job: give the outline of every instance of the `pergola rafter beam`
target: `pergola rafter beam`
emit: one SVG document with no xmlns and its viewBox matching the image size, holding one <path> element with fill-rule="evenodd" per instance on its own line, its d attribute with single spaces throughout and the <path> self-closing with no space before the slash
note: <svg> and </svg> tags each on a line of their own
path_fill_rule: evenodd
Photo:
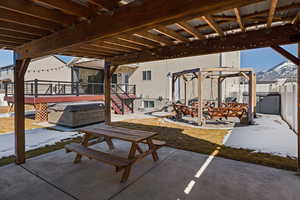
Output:
<svg viewBox="0 0 300 200">
<path fill-rule="evenodd" d="M 88 2 L 89 2 L 100 7 L 104 8 L 108 10 L 113 10 L 119 7 L 119 3 L 118 5 L 119 0 L 88 0 Z"/>
<path fill-rule="evenodd" d="M 294 25 L 286 25 L 278 27 L 274 27 L 266 31 L 264 29 L 244 32 L 228 35 L 224 38 L 217 37 L 205 40 L 197 40 L 193 41 L 188 44 L 180 44 L 152 49 L 145 51 L 112 57 L 110 60 L 113 64 L 127 64 L 131 63 L 152 61 L 156 60 L 177 58 L 190 56 L 203 55 L 215 53 L 233 51 L 257 48 L 266 47 L 270 47 L 275 43 L 281 45 L 290 44 L 300 40 L 299 32 L 300 28 L 299 23 Z M 282 37 L 282 32 L 285 32 L 285 37 Z"/>
<path fill-rule="evenodd" d="M 198 39 L 205 39 L 205 36 L 200 33 L 196 28 L 186 22 L 183 21 L 181 22 L 176 23 L 176 25 L 183 29 L 185 31 L 193 36 Z"/>
<path fill-rule="evenodd" d="M 147 39 L 161 44 L 162 45 L 170 45 L 174 44 L 173 41 L 158 35 L 145 31 L 141 32 L 134 34 L 145 39 Z"/>
<path fill-rule="evenodd" d="M 136 44 L 144 46 L 150 48 L 161 46 L 155 42 L 149 40 L 133 35 L 127 35 L 125 36 L 119 36 L 118 39 L 130 42 Z"/>
<path fill-rule="evenodd" d="M 217 1 L 205 0 L 201 1 L 195 0 L 184 1 L 180 0 L 173 0 L 171 4 L 170 4 L 169 0 L 145 0 L 138 4 L 129 4 L 122 6 L 114 12 L 114 16 L 104 15 L 97 15 L 92 20 L 83 22 L 77 25 L 62 30 L 38 40 L 33 41 L 17 48 L 18 53 L 23 57 L 27 57 L 34 58 L 53 53 L 60 52 L 65 48 L 78 45 L 98 39 L 103 39 L 125 34 L 132 34 L 146 29 L 149 30 L 158 26 L 170 24 L 185 20 L 191 19 L 198 16 L 204 16 L 228 9 L 232 9 L 236 7 L 240 7 L 261 1 L 262 0 L 250 0 L 246 1 L 242 0 L 227 0 Z M 66 1 L 58 1 L 62 3 Z M 109 28 L 102 28 L 104 27 L 111 27 Z"/>
<path fill-rule="evenodd" d="M 210 15 L 206 15 L 208 16 L 203 16 L 202 18 L 215 32 L 219 34 L 219 36 L 224 36 L 224 32 L 222 30 L 219 26 Z"/>
<path fill-rule="evenodd" d="M 271 0 L 270 9 L 269 8 L 269 13 L 267 21 L 267 28 L 270 28 L 272 24 L 273 19 L 276 11 L 277 3 L 278 5 L 278 0 Z"/>
<path fill-rule="evenodd" d="M 188 42 L 191 41 L 187 38 L 186 38 L 178 33 L 177 33 L 174 31 L 163 26 L 159 26 L 161 27 L 155 28 L 155 30 L 162 34 L 174 39 L 180 42 Z"/>
<path fill-rule="evenodd" d="M 48 9 L 44 7 L 40 6 L 37 5 L 29 1 L 21 0 L 6 0 L 4 1 L 0 1 L 0 8 L 11 10 L 11 11 L 39 18 L 45 20 L 50 21 L 61 24 L 69 25 L 73 24 L 76 19 L 76 18 L 71 16 L 65 15 L 62 13 L 56 10 L 52 9 Z"/>
<path fill-rule="evenodd" d="M 240 12 L 239 8 L 234 8 L 235 16 L 236 14 L 236 19 L 240 27 L 242 32 L 245 32 L 245 29 L 243 20 L 241 15 Z"/>
<path fill-rule="evenodd" d="M 86 7 L 70 0 L 35 0 L 33 1 L 38 2 L 44 5 L 60 10 L 65 13 L 70 15 L 74 15 L 74 16 L 87 18 L 93 15 L 90 10 Z"/>
<path fill-rule="evenodd" d="M 14 32 L 29 34 L 35 36 L 41 36 L 46 35 L 50 33 L 51 32 L 47 31 L 37 28 L 31 27 L 24 25 L 11 22 L 1 21 L 0 19 L 0 29 L 3 30 L 16 31 Z"/>
<path fill-rule="evenodd" d="M 291 61 L 296 65 L 300 65 L 300 59 L 295 56 L 289 52 L 278 45 L 275 45 L 275 44 L 271 46 L 271 48 L 283 56 Z"/>
<path fill-rule="evenodd" d="M 61 28 L 61 25 L 57 23 L 52 22 L 41 19 L 27 15 L 26 15 L 19 13 L 13 12 L 13 11 L 1 8 L 0 9 L 0 20 L 2 21 L 11 22 L 28 26 L 38 28 L 49 31 L 53 31 Z"/>
</svg>

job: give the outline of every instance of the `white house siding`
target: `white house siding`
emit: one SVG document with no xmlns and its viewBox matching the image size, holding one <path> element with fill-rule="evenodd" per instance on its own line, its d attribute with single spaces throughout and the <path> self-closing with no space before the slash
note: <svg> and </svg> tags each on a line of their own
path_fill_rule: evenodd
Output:
<svg viewBox="0 0 300 200">
<path fill-rule="evenodd" d="M 36 79 L 41 80 L 62 81 L 66 81 L 71 82 L 71 67 L 69 67 L 62 61 L 54 56 L 49 56 L 47 57 L 46 57 L 34 60 L 29 64 L 27 71 L 25 75 L 25 80 L 32 80 Z"/>
<path fill-rule="evenodd" d="M 184 70 L 196 68 L 218 67 L 222 64 L 222 66 L 231 67 L 240 67 L 240 52 L 231 52 L 229 53 L 222 53 L 222 63 L 220 61 L 220 54 L 214 54 L 208 55 L 174 59 L 165 60 L 133 64 L 132 66 L 137 66 L 137 68 L 130 76 L 129 80 L 129 84 L 135 84 L 136 86 L 137 97 L 140 97 L 141 101 L 137 100 L 135 106 L 139 108 L 143 106 L 142 100 L 151 100 L 155 101 L 155 107 L 158 108 L 165 104 L 165 102 L 169 100 L 170 96 L 170 79 L 168 76 L 172 73 Z M 215 100 L 217 97 L 217 80 L 213 80 L 207 79 L 204 85 L 204 99 L 209 100 Z M 238 80 L 231 78 L 232 79 L 227 79 L 223 85 L 224 89 L 224 95 L 230 96 L 232 92 L 236 92 L 236 88 L 239 82 Z M 189 99 L 193 98 L 197 96 L 197 84 L 196 80 L 195 80 L 188 83 L 187 90 L 187 98 Z M 142 80 L 142 73 L 147 70 L 151 70 L 151 80 Z M 180 82 L 180 98 L 183 99 L 184 91 L 184 84 L 182 79 Z M 157 100 L 161 97 L 163 101 Z M 211 90 L 211 83 L 213 87 Z M 176 86 L 177 90 L 178 92 L 178 86 Z"/>
<path fill-rule="evenodd" d="M 281 115 L 284 120 L 290 125 L 293 130 L 297 131 L 297 86 L 296 82 L 289 82 L 287 83 L 286 83 L 280 87 L 281 101 Z"/>
<path fill-rule="evenodd" d="M 25 75 L 25 81 L 30 80 L 38 79 L 39 80 L 63 81 L 71 81 L 71 67 L 66 66 L 66 64 L 55 56 L 46 56 L 48 57 L 44 57 L 32 60 L 29 65 Z M 0 80 L 11 80 L 13 83 L 14 79 L 13 68 L 9 68 L 11 69 L 3 71 L 1 73 Z"/>
</svg>

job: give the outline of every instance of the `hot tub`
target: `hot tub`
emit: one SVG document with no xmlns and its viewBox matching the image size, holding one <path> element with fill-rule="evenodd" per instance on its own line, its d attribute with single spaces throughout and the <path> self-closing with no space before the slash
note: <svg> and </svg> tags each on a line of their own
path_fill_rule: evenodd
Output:
<svg viewBox="0 0 300 200">
<path fill-rule="evenodd" d="M 75 103 L 61 103 L 52 105 L 48 107 L 49 114 L 48 115 L 48 122 L 51 123 L 64 126 L 71 127 L 76 127 L 102 122 L 105 120 L 104 102 L 77 102 Z"/>
</svg>

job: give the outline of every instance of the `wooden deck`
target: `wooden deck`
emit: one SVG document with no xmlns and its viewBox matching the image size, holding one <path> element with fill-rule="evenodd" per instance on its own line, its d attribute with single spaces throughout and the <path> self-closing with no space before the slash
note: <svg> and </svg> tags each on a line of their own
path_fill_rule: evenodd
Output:
<svg viewBox="0 0 300 200">
<path fill-rule="evenodd" d="M 89 101 L 104 101 L 104 95 L 80 95 L 82 96 L 68 95 L 64 96 L 58 95 L 60 96 L 41 96 L 37 97 L 31 96 L 25 96 L 25 104 L 29 104 L 48 103 L 55 103 L 70 102 Z M 3 99 L 9 103 L 14 103 L 14 97 L 12 96 L 7 96 Z"/>
</svg>

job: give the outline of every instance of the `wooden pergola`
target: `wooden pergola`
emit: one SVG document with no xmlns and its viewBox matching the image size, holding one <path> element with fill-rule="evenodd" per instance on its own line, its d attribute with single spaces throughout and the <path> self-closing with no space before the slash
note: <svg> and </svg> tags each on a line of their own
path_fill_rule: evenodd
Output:
<svg viewBox="0 0 300 200">
<path fill-rule="evenodd" d="M 15 111 L 15 131 L 16 163 L 25 163 L 24 107 L 24 75 L 31 59 L 51 54 L 58 54 L 105 59 L 105 81 L 106 123 L 110 123 L 110 82 L 111 76 L 118 66 L 124 64 L 215 53 L 263 47 L 271 47 L 298 65 L 300 61 L 299 57 L 294 56 L 279 46 L 299 42 L 300 38 L 299 12 L 300 0 L 246 0 L 120 0 L 8 0 L 0 2 L 0 48 L 14 50 L 15 54 Z M 298 116 L 300 120 L 300 110 Z M 300 69 L 298 74 L 300 78 Z"/>
<path fill-rule="evenodd" d="M 226 78 L 239 77 L 244 77 L 248 82 L 248 94 L 249 92 L 247 118 L 249 124 L 253 124 L 253 120 L 255 115 L 256 107 L 256 76 L 255 71 L 251 68 L 235 68 L 229 67 L 207 68 L 203 68 L 198 68 L 177 72 L 172 74 L 172 103 L 175 104 L 175 81 L 178 79 L 183 78 L 184 82 L 184 101 L 185 105 L 188 105 L 187 94 L 187 82 L 189 81 L 187 77 L 191 73 L 193 77 L 189 80 L 197 79 L 197 98 L 198 96 L 197 111 L 198 111 L 197 118 L 198 125 L 202 125 L 205 124 L 205 120 L 203 116 L 203 106 L 204 104 L 203 99 L 203 95 L 204 91 L 203 90 L 204 80 L 208 78 L 212 79 L 213 78 L 217 78 L 218 82 L 218 105 L 220 108 L 222 101 L 222 83 Z"/>
</svg>

